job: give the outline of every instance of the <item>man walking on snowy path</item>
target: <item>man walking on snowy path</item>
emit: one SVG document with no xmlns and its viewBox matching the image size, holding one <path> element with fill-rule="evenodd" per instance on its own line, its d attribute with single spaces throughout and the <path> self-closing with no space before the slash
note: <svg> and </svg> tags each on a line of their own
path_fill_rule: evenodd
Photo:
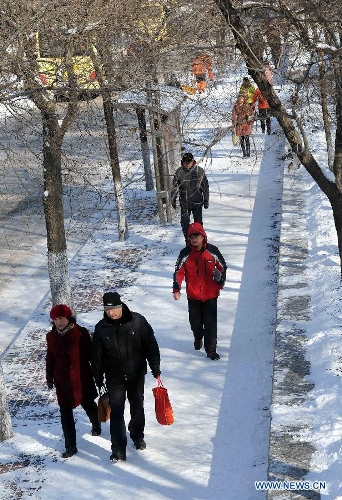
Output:
<svg viewBox="0 0 342 500">
<path fill-rule="evenodd" d="M 196 222 L 189 225 L 188 234 L 189 245 L 182 249 L 178 257 L 175 268 L 173 284 L 173 295 L 175 300 L 180 300 L 181 281 L 185 278 L 188 303 L 189 321 L 194 337 L 194 350 L 200 350 L 203 344 L 208 357 L 212 360 L 218 360 L 221 356 L 216 352 L 217 342 L 217 298 L 225 283 L 227 266 L 223 257 L 217 247 L 207 242 L 207 235 L 202 225 Z"/>
<path fill-rule="evenodd" d="M 106 292 L 103 296 L 104 314 L 103 319 L 96 324 L 93 338 L 92 365 L 96 385 L 100 388 L 105 384 L 103 378 L 105 374 L 111 410 L 110 419 L 111 449 L 112 453 L 109 460 L 118 461 L 125 461 L 127 444 L 126 429 L 124 418 L 126 395 L 130 404 L 130 421 L 128 425 L 128 430 L 136 450 L 143 450 L 147 447 L 144 438 L 145 419 L 144 406 L 144 392 L 145 376 L 147 372 L 147 361 L 155 379 L 160 375 L 160 354 L 158 344 L 151 326 L 141 314 L 130 311 L 126 304 L 122 303 L 120 296 L 117 292 Z"/>
<path fill-rule="evenodd" d="M 204 169 L 198 166 L 191 153 L 185 153 L 182 158 L 182 166 L 177 169 L 173 179 L 171 195 L 172 206 L 175 210 L 178 196 L 181 210 L 181 226 L 186 241 L 187 234 L 190 221 L 190 216 L 192 213 L 194 221 L 203 225 L 202 214 L 202 207 L 208 210 L 209 204 L 209 184 Z"/>
</svg>

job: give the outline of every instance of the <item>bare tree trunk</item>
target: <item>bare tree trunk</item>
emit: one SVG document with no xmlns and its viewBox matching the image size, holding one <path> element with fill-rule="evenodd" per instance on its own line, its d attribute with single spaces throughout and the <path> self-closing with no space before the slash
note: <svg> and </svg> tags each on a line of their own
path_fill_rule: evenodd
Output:
<svg viewBox="0 0 342 500">
<path fill-rule="evenodd" d="M 108 81 L 112 86 L 115 81 L 115 76 L 113 72 L 114 63 L 112 57 L 109 46 L 100 36 L 97 41 L 96 45 L 97 51 L 92 50 L 92 59 L 100 86 L 103 104 L 104 115 L 106 124 L 110 162 L 113 178 L 115 197 L 117 205 L 118 229 L 118 235 L 119 241 L 124 241 L 129 237 L 126 217 L 126 213 L 121 174 L 117 145 L 115 120 L 114 119 L 114 109 L 111 92 L 108 88 Z"/>
<path fill-rule="evenodd" d="M 328 101 L 327 84 L 326 77 L 324 60 L 321 53 L 318 53 L 318 62 L 319 74 L 320 76 L 319 81 L 321 93 L 321 103 L 323 120 L 326 140 L 327 147 L 328 161 L 329 170 L 333 171 L 333 148 L 329 116 L 328 107 Z"/>
<path fill-rule="evenodd" d="M 103 100 L 103 105 L 104 113 L 107 129 L 108 144 L 109 148 L 110 161 L 114 183 L 115 196 L 117 204 L 118 224 L 118 233 L 119 241 L 125 241 L 128 237 L 128 231 L 127 227 L 125 205 L 123 192 L 121 175 L 117 147 L 116 133 L 114 117 L 114 110 L 110 93 L 104 92 L 102 93 Z"/>
<path fill-rule="evenodd" d="M 47 115 L 47 113 L 42 113 L 43 121 L 43 157 L 44 187 L 43 202 L 47 234 L 48 262 L 48 270 L 49 274 L 52 299 L 53 304 L 67 304 L 72 308 L 72 302 L 66 239 L 64 223 L 63 195 L 62 184 L 61 157 L 61 139 L 58 127 L 57 118 L 53 115 Z"/>
<path fill-rule="evenodd" d="M 148 145 L 147 133 L 145 113 L 144 109 L 140 107 L 137 107 L 136 110 L 140 134 L 140 139 L 145 176 L 146 191 L 150 191 L 154 189 L 153 177 L 150 159 L 150 153 Z"/>
<path fill-rule="evenodd" d="M 334 220 L 338 241 L 338 246 L 339 252 L 340 262 L 342 262 L 342 195 L 336 188 L 333 193 L 330 195 L 329 200 L 332 208 Z M 342 265 L 341 267 L 341 277 L 342 275 Z"/>
<path fill-rule="evenodd" d="M 13 431 L 10 413 L 9 413 L 6 396 L 5 385 L 2 368 L 0 363 L 0 441 L 7 440 L 13 436 Z"/>
</svg>

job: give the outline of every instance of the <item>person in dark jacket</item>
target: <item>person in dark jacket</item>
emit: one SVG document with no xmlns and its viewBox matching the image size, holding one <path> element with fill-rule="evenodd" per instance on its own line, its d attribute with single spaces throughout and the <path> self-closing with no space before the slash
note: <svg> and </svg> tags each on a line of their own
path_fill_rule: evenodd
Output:
<svg viewBox="0 0 342 500">
<path fill-rule="evenodd" d="M 141 314 L 130 311 L 126 304 L 122 303 L 120 296 L 117 292 L 106 292 L 103 296 L 104 314 L 103 319 L 96 324 L 93 337 L 92 360 L 92 367 L 96 384 L 100 389 L 104 383 L 104 375 L 109 396 L 111 410 L 110 421 L 111 446 L 112 452 L 109 460 L 126 460 L 126 454 L 127 440 L 124 414 L 126 395 L 130 405 L 130 421 L 128 425 L 128 431 L 136 449 L 143 450 L 147 447 L 144 438 L 145 419 L 144 406 L 144 392 L 145 376 L 147 372 L 147 361 L 155 379 L 160 375 L 160 354 L 158 344 L 151 326 Z"/>
<path fill-rule="evenodd" d="M 177 197 L 179 197 L 179 202 L 181 210 L 181 226 L 186 241 L 187 233 L 190 221 L 191 213 L 193 216 L 194 222 L 198 222 L 203 225 L 202 214 L 202 206 L 206 209 L 209 207 L 209 184 L 204 169 L 198 166 L 191 153 L 185 153 L 182 158 L 182 164 L 176 171 L 173 179 L 171 195 L 172 205 L 176 210 L 177 202 Z"/>
<path fill-rule="evenodd" d="M 202 348 L 204 337 L 204 346 L 208 359 L 217 360 L 221 358 L 216 350 L 217 346 L 217 299 L 225 283 L 227 266 L 222 255 L 217 247 L 207 242 L 207 235 L 201 224 L 195 222 L 189 225 L 188 234 L 189 245 L 182 249 L 176 262 L 173 280 L 173 295 L 175 300 L 179 300 L 182 281 L 185 277 L 190 327 L 194 337 L 194 347 L 196 351 Z"/>
<path fill-rule="evenodd" d="M 46 336 L 47 343 L 46 364 L 46 383 L 50 390 L 55 385 L 57 398 L 60 409 L 61 421 L 65 442 L 66 451 L 62 454 L 63 458 L 68 458 L 77 453 L 75 421 L 73 415 L 73 409 L 81 404 L 92 424 L 92 435 L 97 436 L 101 434 L 101 425 L 98 420 L 98 412 L 96 403 L 97 393 L 90 364 L 91 354 L 91 338 L 87 329 L 77 325 L 70 308 L 64 304 L 59 304 L 51 308 L 50 317 L 53 321 L 53 326 Z"/>
</svg>

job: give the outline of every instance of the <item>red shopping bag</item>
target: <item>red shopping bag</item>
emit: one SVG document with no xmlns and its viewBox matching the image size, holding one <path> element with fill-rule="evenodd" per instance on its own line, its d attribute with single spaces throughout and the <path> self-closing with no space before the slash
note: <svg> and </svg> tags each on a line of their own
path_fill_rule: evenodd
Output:
<svg viewBox="0 0 342 500">
<path fill-rule="evenodd" d="M 155 400 L 155 410 L 157 422 L 162 425 L 170 425 L 174 423 L 174 417 L 172 407 L 169 398 L 167 389 L 163 386 L 160 375 L 157 380 L 157 387 L 153 388 L 152 390 Z"/>
</svg>

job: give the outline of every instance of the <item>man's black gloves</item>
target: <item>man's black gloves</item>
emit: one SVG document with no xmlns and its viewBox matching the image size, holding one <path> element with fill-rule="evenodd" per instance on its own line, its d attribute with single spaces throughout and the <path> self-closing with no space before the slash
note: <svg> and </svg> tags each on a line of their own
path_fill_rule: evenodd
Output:
<svg viewBox="0 0 342 500">
<path fill-rule="evenodd" d="M 48 389 L 51 389 L 49 390 L 53 389 L 53 382 L 47 382 L 47 385 Z"/>
<path fill-rule="evenodd" d="M 157 379 L 160 375 L 161 373 L 161 371 L 159 370 L 153 370 L 152 373 L 153 377 Z"/>
<path fill-rule="evenodd" d="M 209 202 L 204 202 L 203 207 L 205 208 L 203 209 L 208 209 L 209 207 Z"/>
<path fill-rule="evenodd" d="M 222 278 L 222 273 L 218 270 L 220 269 L 215 268 L 214 274 L 213 275 L 213 279 L 216 283 L 220 283 L 220 282 Z"/>
</svg>

